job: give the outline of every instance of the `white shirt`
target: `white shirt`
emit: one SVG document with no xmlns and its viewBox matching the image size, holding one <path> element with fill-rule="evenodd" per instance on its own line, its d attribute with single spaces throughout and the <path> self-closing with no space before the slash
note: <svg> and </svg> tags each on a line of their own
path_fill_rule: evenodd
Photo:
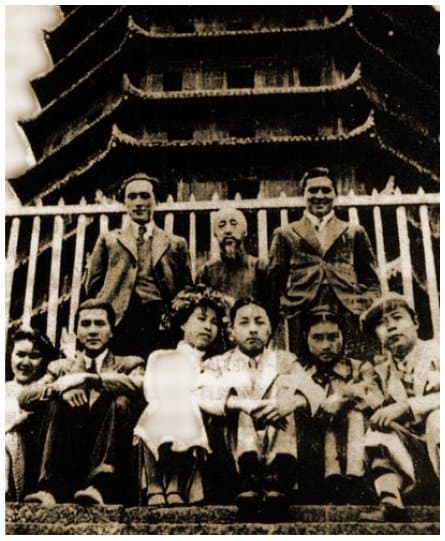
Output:
<svg viewBox="0 0 445 541">
<path fill-rule="evenodd" d="M 320 219 L 316 216 L 312 214 L 307 210 L 304 210 L 304 215 L 311 223 L 316 231 L 316 232 L 321 233 L 327 225 L 328 223 L 335 215 L 334 210 L 332 210 L 326 215 Z"/>
<path fill-rule="evenodd" d="M 150 221 L 144 224 L 139 224 L 131 220 L 130 223 L 133 230 L 134 237 L 137 239 L 139 236 L 139 229 L 142 225 L 143 226 L 147 229 L 146 230 L 144 234 L 144 241 L 147 241 L 149 237 L 153 237 L 153 230 L 154 224 L 153 220 Z"/>
<path fill-rule="evenodd" d="M 95 358 L 95 362 L 96 370 L 97 374 L 100 374 L 102 367 L 104 361 L 109 351 L 110 350 L 106 349 Z M 93 359 L 87 355 L 85 354 L 84 353 L 85 366 L 86 370 L 90 370 L 93 364 Z"/>
</svg>

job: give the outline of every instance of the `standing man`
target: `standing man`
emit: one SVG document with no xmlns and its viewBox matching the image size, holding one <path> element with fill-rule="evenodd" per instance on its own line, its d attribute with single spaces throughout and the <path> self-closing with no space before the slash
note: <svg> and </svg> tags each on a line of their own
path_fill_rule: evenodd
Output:
<svg viewBox="0 0 445 541">
<path fill-rule="evenodd" d="M 370 419 L 371 427 L 366 433 L 365 442 L 370 461 L 370 466 L 380 506 L 379 510 L 362 513 L 361 518 L 366 521 L 401 521 L 409 519 L 403 504 L 402 495 L 410 491 L 420 481 L 430 480 L 424 485 L 431 494 L 431 482 L 435 477 L 439 478 L 440 438 L 440 351 L 439 342 L 435 340 L 423 341 L 418 338 L 418 322 L 416 313 L 404 297 L 396 293 L 390 293 L 374 302 L 362 316 L 363 325 L 376 334 L 386 354 L 376 357 L 375 371 L 378 375 L 385 399 L 383 405 L 374 412 Z"/>
<path fill-rule="evenodd" d="M 97 241 L 89 262 L 86 283 L 86 292 L 88 296 L 111 304 L 116 314 L 116 337 L 114 347 L 115 351 L 122 354 L 134 354 L 146 357 L 157 345 L 161 313 L 164 306 L 184 287 L 192 283 L 188 250 L 185 239 L 165 232 L 155 225 L 153 217 L 156 204 L 155 187 L 159 181 L 142 173 L 138 173 L 126 179 L 122 184 L 121 193 L 129 218 L 129 223 L 121 229 L 114 230 L 101 235 Z"/>
<path fill-rule="evenodd" d="M 130 497 L 131 459 L 133 429 L 143 406 L 142 388 L 145 362 L 142 358 L 133 356 L 120 357 L 113 354 L 109 348 L 114 326 L 114 313 L 110 305 L 92 300 L 88 300 L 80 305 L 76 318 L 76 336 L 79 348 L 74 357 L 58 359 L 49 363 L 45 377 L 22 392 L 19 398 L 20 407 L 28 411 L 42 410 L 43 418 L 39 441 L 40 451 L 38 469 L 38 492 L 28 495 L 24 500 L 51 506 L 59 501 L 72 501 L 73 497 L 78 503 L 97 504 L 122 502 Z"/>
<path fill-rule="evenodd" d="M 268 272 L 268 291 L 272 302 L 271 310 L 277 317 L 276 324 L 280 316 L 288 320 L 289 328 L 289 347 L 297 353 L 300 348 L 300 331 L 299 318 L 306 314 L 309 308 L 316 305 L 332 305 L 342 318 L 346 318 L 346 327 L 358 329 L 358 317 L 380 293 L 380 284 L 376 269 L 375 257 L 368 237 L 363 227 L 336 218 L 333 208 L 336 196 L 336 188 L 327 168 L 317 167 L 306 172 L 302 178 L 300 188 L 305 201 L 305 210 L 301 219 L 279 228 L 274 232 L 271 245 Z M 351 343 L 351 336 L 345 335 L 346 347 Z M 357 336 L 352 339 L 357 342 Z"/>
<path fill-rule="evenodd" d="M 197 275 L 196 283 L 203 283 L 213 289 L 218 290 L 230 297 L 233 304 L 240 297 L 250 297 L 260 300 L 265 296 L 265 281 L 267 262 L 245 252 L 244 241 L 247 235 L 247 224 L 245 216 L 241 211 L 229 206 L 225 206 L 215 213 L 212 224 L 213 233 L 218 242 L 220 251 L 219 255 L 202 266 Z"/>
</svg>

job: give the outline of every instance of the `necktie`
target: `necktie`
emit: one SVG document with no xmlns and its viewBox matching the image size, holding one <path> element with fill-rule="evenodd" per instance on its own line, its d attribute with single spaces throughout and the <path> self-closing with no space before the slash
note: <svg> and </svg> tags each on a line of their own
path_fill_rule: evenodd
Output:
<svg viewBox="0 0 445 541">
<path fill-rule="evenodd" d="M 144 225 L 139 225 L 138 230 L 138 236 L 136 240 L 137 243 L 138 257 L 139 262 L 141 263 L 144 258 L 143 246 L 145 241 L 144 236 L 148 228 Z"/>
</svg>

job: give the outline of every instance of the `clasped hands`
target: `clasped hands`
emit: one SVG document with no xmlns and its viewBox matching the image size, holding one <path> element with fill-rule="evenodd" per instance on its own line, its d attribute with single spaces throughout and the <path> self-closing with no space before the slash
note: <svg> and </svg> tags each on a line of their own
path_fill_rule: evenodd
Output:
<svg viewBox="0 0 445 541">
<path fill-rule="evenodd" d="M 233 409 L 238 409 L 250 415 L 254 421 L 256 425 L 271 425 L 278 429 L 285 430 L 288 424 L 286 418 L 291 413 L 300 405 L 304 406 L 306 403 L 304 398 L 301 398 L 301 405 L 298 401 L 298 398 L 292 401 L 279 400 L 275 398 L 264 399 L 242 398 L 234 397 L 238 406 Z"/>
<path fill-rule="evenodd" d="M 89 400 L 87 390 L 100 388 L 101 382 L 100 377 L 96 374 L 85 372 L 78 372 L 80 373 L 67 374 L 60 377 L 53 383 L 53 389 L 58 393 L 60 397 L 72 407 L 80 407 L 84 405 L 87 405 Z"/>
<path fill-rule="evenodd" d="M 381 429 L 389 428 L 391 423 L 395 421 L 407 413 L 410 409 L 408 402 L 398 402 L 381 407 L 374 412 L 370 419 L 371 426 Z"/>
</svg>

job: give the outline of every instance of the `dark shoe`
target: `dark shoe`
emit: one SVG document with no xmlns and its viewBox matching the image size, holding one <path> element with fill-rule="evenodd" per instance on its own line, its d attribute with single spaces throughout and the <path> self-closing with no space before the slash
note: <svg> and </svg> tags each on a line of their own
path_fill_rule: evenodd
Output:
<svg viewBox="0 0 445 541">
<path fill-rule="evenodd" d="M 271 512 L 284 512 L 288 509 L 289 505 L 289 500 L 288 496 L 284 493 L 277 490 L 269 490 L 265 492 L 264 503 L 264 507 Z"/>
<path fill-rule="evenodd" d="M 364 522 L 410 522 L 410 518 L 405 508 L 401 508 L 390 504 L 382 504 L 379 508 L 374 510 L 370 511 L 361 512 L 359 516 L 359 521 Z"/>
<path fill-rule="evenodd" d="M 37 503 L 43 506 L 53 506 L 57 503 L 55 498 L 53 494 L 49 492 L 42 490 L 25 496 L 24 501 L 28 503 Z"/>
<path fill-rule="evenodd" d="M 87 489 L 80 490 L 75 493 L 74 498 L 75 502 L 81 505 L 87 506 L 94 505 L 103 505 L 104 501 L 102 495 L 97 488 L 91 485 L 86 488 Z"/>
<path fill-rule="evenodd" d="M 238 507 L 240 511 L 245 512 L 254 512 L 258 509 L 260 502 L 260 497 L 259 493 L 252 490 L 248 490 L 240 493 L 236 496 L 235 500 Z"/>
</svg>

